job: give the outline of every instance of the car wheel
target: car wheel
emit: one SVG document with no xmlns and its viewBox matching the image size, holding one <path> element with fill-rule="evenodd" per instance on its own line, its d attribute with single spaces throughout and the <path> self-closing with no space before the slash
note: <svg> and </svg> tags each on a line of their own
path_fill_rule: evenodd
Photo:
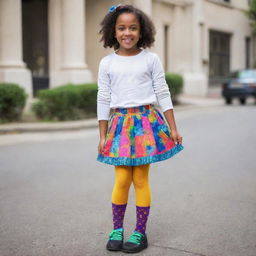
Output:
<svg viewBox="0 0 256 256">
<path fill-rule="evenodd" d="M 232 103 L 232 99 L 230 98 L 225 98 L 226 104 L 228 104 L 228 105 Z"/>
<path fill-rule="evenodd" d="M 244 105 L 246 102 L 246 98 L 240 98 L 239 100 L 242 105 Z"/>
</svg>

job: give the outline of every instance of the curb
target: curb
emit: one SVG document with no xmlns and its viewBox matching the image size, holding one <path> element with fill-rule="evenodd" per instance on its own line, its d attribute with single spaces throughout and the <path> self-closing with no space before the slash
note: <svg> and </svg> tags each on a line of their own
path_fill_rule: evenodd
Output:
<svg viewBox="0 0 256 256">
<path fill-rule="evenodd" d="M 14 123 L 4 124 L 0 125 L 0 135 L 23 133 L 31 133 L 48 132 L 71 131 L 81 130 L 88 129 L 93 129 L 98 127 L 98 122 L 96 118 L 87 119 L 74 121 L 66 121 L 53 123 L 51 122 L 45 123 L 47 122 L 41 122 L 19 123 Z M 174 106 L 175 111 L 184 111 L 189 109 L 206 107 L 219 106 L 224 104 L 224 100 L 220 98 L 216 99 L 202 97 L 202 98 L 195 97 L 181 96 L 179 99 L 180 105 Z"/>
<path fill-rule="evenodd" d="M 16 123 L 0 125 L 0 135 L 8 134 L 27 133 L 48 132 L 70 131 L 80 130 L 87 129 L 92 129 L 98 127 L 98 122 L 96 118 L 94 119 L 83 120 L 75 121 L 67 121 L 55 123 L 43 123 L 39 122 L 31 123 Z"/>
</svg>

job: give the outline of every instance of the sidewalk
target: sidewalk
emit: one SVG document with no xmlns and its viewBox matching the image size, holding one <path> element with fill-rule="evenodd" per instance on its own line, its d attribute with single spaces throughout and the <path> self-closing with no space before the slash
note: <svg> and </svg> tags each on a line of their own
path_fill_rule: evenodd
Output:
<svg viewBox="0 0 256 256">
<path fill-rule="evenodd" d="M 74 121 L 52 122 L 32 122 L 16 123 L 4 124 L 0 125 L 0 134 L 9 134 L 24 133 L 29 132 L 27 133 L 38 132 L 51 132 L 79 130 L 96 128 L 98 126 L 98 122 L 96 118 L 81 120 Z M 178 98 L 180 103 L 180 104 L 175 106 L 175 111 L 184 111 L 191 108 L 198 107 L 202 107 L 219 106 L 224 104 L 224 100 L 218 96 L 216 97 L 209 96 L 207 97 L 199 97 L 183 95 Z"/>
</svg>

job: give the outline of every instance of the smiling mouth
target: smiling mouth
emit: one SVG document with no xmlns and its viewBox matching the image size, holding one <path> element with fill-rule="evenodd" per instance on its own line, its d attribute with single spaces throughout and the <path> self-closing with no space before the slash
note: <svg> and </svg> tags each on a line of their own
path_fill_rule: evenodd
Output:
<svg viewBox="0 0 256 256">
<path fill-rule="evenodd" d="M 128 43 L 132 42 L 133 39 L 123 39 L 122 41 L 126 43 Z"/>
</svg>

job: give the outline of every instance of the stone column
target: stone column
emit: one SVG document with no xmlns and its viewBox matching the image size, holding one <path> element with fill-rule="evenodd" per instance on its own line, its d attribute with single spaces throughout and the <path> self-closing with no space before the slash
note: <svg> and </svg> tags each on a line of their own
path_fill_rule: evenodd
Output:
<svg viewBox="0 0 256 256">
<path fill-rule="evenodd" d="M 144 12 L 150 17 L 152 16 L 152 0 L 134 0 L 134 5 L 138 8 L 140 9 Z"/>
<path fill-rule="evenodd" d="M 174 5 L 173 10 L 172 34 L 172 36 L 170 46 L 173 49 L 172 54 L 172 59 L 169 61 L 174 64 L 172 64 L 172 68 L 174 72 L 179 72 L 184 70 L 184 58 L 187 57 L 182 55 L 184 55 L 185 43 L 184 37 L 185 33 L 184 28 L 185 23 L 184 22 L 183 6 L 178 5 Z"/>
<path fill-rule="evenodd" d="M 87 67 L 85 63 L 85 9 L 84 0 L 75 0 L 71 1 L 69 0 L 63 0 L 62 18 L 62 28 L 63 50 L 63 68 L 67 69 L 71 69 L 75 68 L 83 69 Z"/>
<path fill-rule="evenodd" d="M 85 0 L 61 0 L 61 22 L 60 26 L 61 34 L 61 45 L 60 43 L 61 50 L 60 61 L 57 74 L 55 71 L 55 75 L 54 79 L 55 83 L 53 85 L 51 81 L 51 86 L 55 86 L 60 85 L 67 83 L 76 83 L 74 84 L 92 82 L 92 75 L 90 71 L 87 66 L 86 61 L 85 28 L 86 28 L 85 23 L 86 19 L 85 14 Z"/>
<path fill-rule="evenodd" d="M 202 36 L 203 31 L 202 27 L 204 22 L 203 18 L 203 14 L 202 5 L 203 4 L 202 0 L 194 1 L 193 5 L 190 5 L 192 14 L 191 28 L 192 30 L 192 38 L 191 46 L 192 52 L 191 69 L 189 72 L 185 72 L 184 75 L 185 84 L 184 85 L 184 92 L 187 94 L 199 96 L 206 96 L 208 87 L 208 82 L 207 75 L 203 71 L 203 47 L 204 49 L 203 40 L 203 34 Z"/>
<path fill-rule="evenodd" d="M 25 64 L 22 59 L 23 58 L 22 53 L 22 15 L 21 0 L 0 0 L 0 82 L 9 82 L 16 83 L 23 87 L 27 93 L 31 96 L 32 94 L 32 81 L 31 72 L 27 69 Z"/>
</svg>

